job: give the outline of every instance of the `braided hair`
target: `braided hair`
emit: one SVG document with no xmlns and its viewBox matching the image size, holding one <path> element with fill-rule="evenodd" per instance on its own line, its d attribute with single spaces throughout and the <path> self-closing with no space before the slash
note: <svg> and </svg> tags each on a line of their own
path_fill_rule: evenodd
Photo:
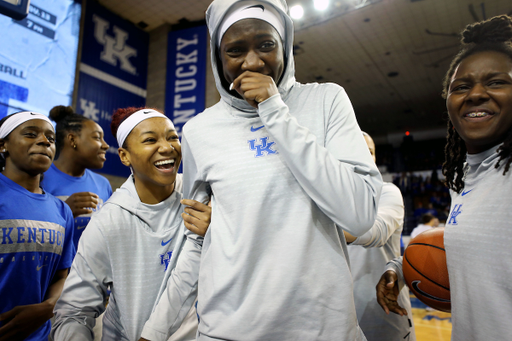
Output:
<svg viewBox="0 0 512 341">
<path fill-rule="evenodd" d="M 56 154 L 55 158 L 57 159 L 61 151 L 65 144 L 65 140 L 68 133 L 73 132 L 80 135 L 84 122 L 91 120 L 82 115 L 75 113 L 72 107 L 59 105 L 52 108 L 49 114 L 50 119 L 56 122 Z"/>
<path fill-rule="evenodd" d="M 506 15 L 500 15 L 487 20 L 468 25 L 462 33 L 461 49 L 452 61 L 443 81 L 443 98 L 447 99 L 450 81 L 454 74 L 456 69 L 464 59 L 478 52 L 491 51 L 502 53 L 507 56 L 512 62 L 512 18 Z M 459 193 L 464 189 L 464 166 L 467 150 L 464 142 L 450 120 L 448 120 L 447 142 L 445 148 L 445 161 L 442 168 L 443 175 L 446 177 L 446 185 L 451 189 Z M 510 127 L 507 135 L 503 143 L 498 150 L 499 159 L 494 168 L 499 168 L 502 161 L 505 162 L 503 176 L 509 171 L 512 160 L 512 127 Z"/>
</svg>

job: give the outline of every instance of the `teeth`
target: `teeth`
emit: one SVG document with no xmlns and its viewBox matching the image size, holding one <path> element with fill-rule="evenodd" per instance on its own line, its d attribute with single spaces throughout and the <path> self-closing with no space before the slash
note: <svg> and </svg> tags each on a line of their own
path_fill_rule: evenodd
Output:
<svg viewBox="0 0 512 341">
<path fill-rule="evenodd" d="M 469 113 L 467 116 L 472 118 L 475 117 L 481 117 L 486 116 L 489 114 L 486 112 L 471 112 L 473 113 Z"/>
<path fill-rule="evenodd" d="M 174 164 L 175 161 L 173 160 L 162 160 L 164 161 L 159 161 L 155 163 L 156 166 L 160 166 L 168 164 Z"/>
</svg>

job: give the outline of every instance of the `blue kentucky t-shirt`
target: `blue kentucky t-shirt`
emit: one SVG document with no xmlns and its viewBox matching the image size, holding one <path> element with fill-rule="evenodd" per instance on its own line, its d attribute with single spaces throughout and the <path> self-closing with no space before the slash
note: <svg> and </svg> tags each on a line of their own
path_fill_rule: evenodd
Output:
<svg viewBox="0 0 512 341">
<path fill-rule="evenodd" d="M 69 207 L 60 200 L 49 194 L 35 194 L 22 187 L 0 173 L 0 313 L 4 313 L 19 305 L 29 305 L 44 302 L 48 287 L 57 270 L 70 268 L 75 252 L 73 242 L 73 216 Z M 25 340 L 40 340 L 47 339 L 52 324 L 48 321 Z M 0 327 L 5 323 L 0 322 Z"/>
<path fill-rule="evenodd" d="M 106 178 L 87 169 L 85 171 L 84 175 L 80 177 L 71 176 L 62 172 L 53 163 L 48 171 L 44 175 L 42 183 L 43 189 L 49 193 L 64 201 L 68 199 L 73 194 L 79 192 L 91 192 L 97 194 L 99 198 L 99 203 L 95 211 L 99 210 L 112 194 L 112 189 L 110 184 Z M 75 248 L 77 248 L 79 240 L 85 228 L 90 220 L 92 214 L 86 214 L 75 217 L 75 223 L 74 240 Z"/>
</svg>

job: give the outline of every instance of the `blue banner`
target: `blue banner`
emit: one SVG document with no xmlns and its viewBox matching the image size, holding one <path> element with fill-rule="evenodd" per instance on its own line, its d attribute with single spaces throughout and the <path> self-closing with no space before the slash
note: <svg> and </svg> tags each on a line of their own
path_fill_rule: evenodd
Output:
<svg viewBox="0 0 512 341">
<path fill-rule="evenodd" d="M 166 115 L 171 118 L 179 135 L 181 135 L 183 125 L 190 119 L 205 109 L 206 74 L 207 52 L 207 29 L 205 25 L 177 31 L 170 31 L 168 39 L 167 76 L 166 85 Z"/>
<path fill-rule="evenodd" d="M 23 110 L 31 110 L 47 115 L 50 109 L 57 105 L 71 105 L 75 75 L 81 10 L 81 5 L 71 0 L 31 0 L 29 10 L 29 14 L 26 18 L 19 21 L 0 15 L 0 30 L 1 34 L 0 55 L 0 119 L 7 115 Z"/>
<path fill-rule="evenodd" d="M 116 139 L 111 133 L 110 128 L 112 114 L 119 108 L 146 106 L 146 91 L 149 35 L 131 23 L 117 16 L 93 1 L 88 1 L 85 16 L 85 22 L 77 101 L 77 113 L 82 114 L 98 123 L 104 131 L 105 140 L 110 146 L 104 166 L 99 172 L 119 176 L 128 176 L 130 172 L 129 168 L 121 164 L 117 151 L 118 147 Z"/>
<path fill-rule="evenodd" d="M 146 89 L 147 77 L 148 53 L 149 35 L 137 27 L 132 23 L 121 18 L 100 5 L 94 1 L 88 1 L 85 14 L 85 23 L 83 37 L 83 45 L 81 63 L 122 80 L 140 88 Z"/>
</svg>

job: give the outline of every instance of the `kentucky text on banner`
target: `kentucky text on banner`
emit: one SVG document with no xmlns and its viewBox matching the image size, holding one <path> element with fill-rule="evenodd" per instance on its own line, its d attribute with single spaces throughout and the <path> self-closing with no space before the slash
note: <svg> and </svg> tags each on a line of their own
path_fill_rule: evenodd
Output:
<svg viewBox="0 0 512 341">
<path fill-rule="evenodd" d="M 170 31 L 168 41 L 167 75 L 166 90 L 166 114 L 170 117 L 174 124 L 179 135 L 181 136 L 183 125 L 190 119 L 205 109 L 206 74 L 207 52 L 207 29 L 205 25 L 200 26 L 171 32 Z"/>
</svg>

